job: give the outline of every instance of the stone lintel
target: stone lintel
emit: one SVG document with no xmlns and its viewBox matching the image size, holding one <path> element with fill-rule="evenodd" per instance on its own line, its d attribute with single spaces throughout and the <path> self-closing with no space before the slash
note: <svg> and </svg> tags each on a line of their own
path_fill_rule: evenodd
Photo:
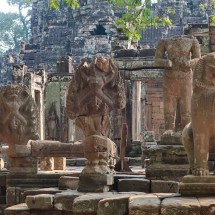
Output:
<svg viewBox="0 0 215 215">
<path fill-rule="evenodd" d="M 78 191 L 81 192 L 105 192 L 109 191 L 109 186 L 113 185 L 114 181 L 113 174 L 81 174 L 79 178 L 79 184 Z"/>
<path fill-rule="evenodd" d="M 66 143 L 62 143 L 58 141 L 50 141 L 44 140 L 40 141 L 38 140 L 36 141 L 31 141 L 32 156 L 37 157 L 84 157 L 84 149 L 82 144 Z"/>
</svg>

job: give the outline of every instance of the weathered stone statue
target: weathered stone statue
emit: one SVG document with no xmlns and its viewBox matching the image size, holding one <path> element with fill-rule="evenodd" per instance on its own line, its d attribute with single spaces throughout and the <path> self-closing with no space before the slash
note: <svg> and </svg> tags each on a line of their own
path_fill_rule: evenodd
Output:
<svg viewBox="0 0 215 215">
<path fill-rule="evenodd" d="M 25 86 L 20 84 L 16 84 L 12 85 L 9 85 L 1 88 L 0 93 L 0 136 L 1 140 L 9 145 L 8 153 L 10 165 L 10 172 L 13 171 L 21 172 L 24 171 L 28 172 L 29 171 L 37 171 L 37 169 L 31 169 L 31 165 L 36 165 L 36 160 L 32 158 L 25 156 L 26 151 L 28 151 L 28 140 L 36 140 L 40 137 L 37 132 L 38 128 L 37 117 L 37 110 L 36 105 L 32 97 L 31 97 L 29 89 Z M 30 165 L 28 168 L 28 164 Z"/>
<path fill-rule="evenodd" d="M 187 152 L 190 165 L 190 169 L 192 174 L 198 176 L 204 176 L 209 175 L 208 164 L 208 157 L 210 149 L 214 149 L 214 142 L 212 141 L 215 136 L 215 111 L 214 107 L 215 97 L 215 53 L 211 53 L 201 58 L 198 63 L 196 67 L 194 75 L 193 92 L 191 103 L 191 123 L 188 124 L 183 131 L 183 143 Z"/>
<path fill-rule="evenodd" d="M 215 101 L 215 53 L 210 53 L 201 58 L 197 64 L 194 74 L 193 85 L 193 93 L 191 103 L 191 122 L 184 129 L 182 133 L 182 141 L 184 146 L 187 153 L 190 166 L 190 174 L 184 177 L 180 186 L 181 193 L 184 195 L 215 195 L 215 177 L 209 175 L 209 168 L 208 164 L 209 158 L 209 153 L 213 156 L 215 145 L 214 139 L 215 137 L 215 111 L 214 107 Z"/>
<path fill-rule="evenodd" d="M 125 107 L 125 94 L 124 85 L 120 76 L 117 68 L 113 63 L 111 59 L 100 57 L 95 57 L 91 62 L 85 58 L 76 71 L 76 73 L 70 84 L 67 99 L 67 113 L 70 119 L 76 119 L 76 125 L 80 127 L 83 131 L 85 136 L 84 142 L 85 148 L 85 155 L 87 159 L 86 167 L 83 169 L 82 174 L 107 174 L 112 173 L 107 161 L 114 156 L 116 148 L 115 145 L 108 137 L 110 127 L 109 112 L 114 109 L 120 109 Z"/>
<path fill-rule="evenodd" d="M 163 89 L 164 97 L 164 108 L 165 128 L 165 132 L 163 136 L 167 135 L 171 135 L 178 131 L 182 130 L 186 124 L 190 122 L 190 101 L 192 93 L 192 66 L 195 65 L 198 60 L 201 56 L 199 43 L 194 37 L 188 36 L 177 36 L 170 38 L 166 39 L 162 39 L 159 43 L 156 50 L 155 63 L 156 66 L 160 66 L 165 68 L 164 75 Z M 176 115 L 179 119 L 180 125 L 176 125 Z"/>
</svg>

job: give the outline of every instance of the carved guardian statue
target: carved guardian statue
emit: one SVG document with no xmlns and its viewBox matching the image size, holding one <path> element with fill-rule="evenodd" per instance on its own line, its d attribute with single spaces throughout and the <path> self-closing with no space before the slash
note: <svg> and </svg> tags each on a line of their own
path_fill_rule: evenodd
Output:
<svg viewBox="0 0 215 215">
<path fill-rule="evenodd" d="M 193 93 L 191 103 L 191 122 L 184 129 L 182 135 L 182 141 L 184 145 L 185 149 L 187 153 L 190 166 L 190 173 L 196 176 L 205 176 L 209 175 L 208 162 L 209 152 L 213 151 L 215 147 L 215 141 L 214 143 L 215 133 L 215 53 L 210 53 L 200 59 L 197 65 L 194 73 L 193 88 Z"/>
</svg>

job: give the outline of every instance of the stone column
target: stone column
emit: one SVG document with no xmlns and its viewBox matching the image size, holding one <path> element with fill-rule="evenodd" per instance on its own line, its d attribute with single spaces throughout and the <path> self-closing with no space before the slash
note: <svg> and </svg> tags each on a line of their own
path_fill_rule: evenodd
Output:
<svg viewBox="0 0 215 215">
<path fill-rule="evenodd" d="M 141 125 L 141 81 L 135 81 L 133 82 L 132 91 L 132 141 L 140 141 Z"/>
</svg>

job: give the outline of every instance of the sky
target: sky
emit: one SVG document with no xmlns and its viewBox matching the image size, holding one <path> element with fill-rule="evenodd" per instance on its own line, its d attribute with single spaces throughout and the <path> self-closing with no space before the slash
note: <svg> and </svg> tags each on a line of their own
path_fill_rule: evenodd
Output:
<svg viewBox="0 0 215 215">
<path fill-rule="evenodd" d="M 16 7 L 13 7 L 8 5 L 6 0 L 0 0 L 0 11 L 5 12 L 17 12 L 18 11 Z"/>
</svg>

